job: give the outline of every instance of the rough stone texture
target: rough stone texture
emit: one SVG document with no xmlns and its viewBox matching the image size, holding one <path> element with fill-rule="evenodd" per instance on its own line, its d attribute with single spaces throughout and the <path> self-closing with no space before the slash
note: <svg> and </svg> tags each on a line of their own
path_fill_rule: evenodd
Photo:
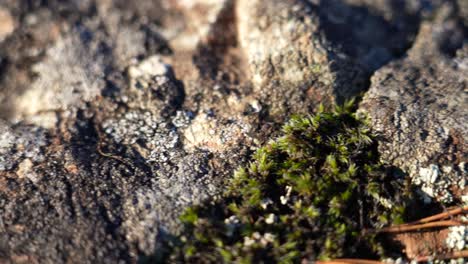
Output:
<svg viewBox="0 0 468 264">
<path fill-rule="evenodd" d="M 465 49 L 459 49 L 459 42 L 466 37 L 461 15 L 447 9 L 443 3 L 453 1 L 333 0 L 196 0 L 82 1 L 0 0 L 0 7 L 14 19 L 14 29 L 0 43 L 0 130 L 0 262 L 47 263 L 77 262 L 90 263 L 133 262 L 158 250 L 158 243 L 169 234 L 176 234 L 179 226 L 178 215 L 186 206 L 216 195 L 235 168 L 245 163 L 254 148 L 268 139 L 287 117 L 294 113 L 312 111 L 320 103 L 331 104 L 367 90 L 370 76 L 377 70 L 371 89 L 363 104 L 372 113 L 392 113 L 393 106 L 406 101 L 405 118 L 429 131 L 444 155 L 459 163 L 465 159 L 466 125 L 460 121 L 467 118 L 462 108 L 466 102 L 463 92 L 467 66 Z M 389 134 L 389 146 L 399 148 L 413 141 L 407 134 L 417 130 L 412 128 L 401 133 Z M 383 114 L 374 120 L 376 129 L 390 131 L 394 123 L 387 120 L 390 115 Z M 448 141 L 439 141 L 435 124 L 448 126 Z M 391 74 L 398 77 L 384 86 L 378 84 L 379 76 Z M 446 102 L 447 113 L 437 113 L 438 105 Z M 427 107 L 428 112 L 416 113 L 418 106 Z M 423 166 L 436 162 L 431 155 Z M 433 15 L 445 11 L 445 20 Z M 411 92 L 426 87 L 433 87 L 425 92 Z M 433 35 L 441 41 L 432 41 L 427 36 Z M 379 99 L 383 94 L 395 99 Z M 409 157 L 415 153 L 398 152 Z M 429 183 L 434 170 L 429 170 Z M 407 138 L 403 145 L 395 143 Z"/>
<path fill-rule="evenodd" d="M 460 195 L 467 192 L 465 184 L 467 174 L 468 110 L 468 96 L 467 92 L 468 62 L 467 28 L 462 23 L 462 12 L 454 5 L 445 2 L 434 14 L 434 18 L 421 24 L 419 33 L 412 48 L 408 52 L 407 57 L 392 62 L 375 73 L 371 80 L 371 85 L 361 104 L 361 109 L 370 115 L 373 127 L 382 137 L 380 149 L 384 159 L 407 171 L 416 183 L 422 185 L 424 193 L 443 202 L 452 202 L 453 193 L 459 199 Z"/>
<path fill-rule="evenodd" d="M 42 149 L 48 145 L 46 131 L 38 127 L 26 126 L 21 125 L 17 126 L 9 127 L 7 123 L 0 121 L 0 171 L 9 171 L 13 169 L 25 159 L 31 159 L 35 162 L 43 162 L 44 160 L 43 150 Z"/>
<path fill-rule="evenodd" d="M 391 16 L 396 8 L 404 8 L 404 4 L 395 5 L 396 1 L 384 1 L 377 5 L 370 1 L 305 1 L 285 0 L 261 1 L 239 0 L 237 6 L 239 40 L 247 56 L 253 85 L 270 107 L 273 114 L 282 115 L 290 111 L 299 112 L 310 110 L 320 102 L 342 101 L 358 94 L 367 88 L 369 74 L 394 57 L 402 54 L 416 31 L 418 17 L 415 12 L 402 16 Z M 296 103 L 304 100 L 303 104 Z M 310 105 L 306 109 L 303 105 Z"/>
<path fill-rule="evenodd" d="M 66 36 L 55 43 L 55 45 L 47 50 L 46 58 L 41 62 L 33 66 L 32 70 L 37 76 L 35 80 L 27 90 L 21 95 L 17 99 L 15 110 L 19 115 L 18 119 L 26 119 L 30 116 L 36 117 L 42 113 L 68 109 L 72 107 L 83 107 L 83 103 L 91 101 L 100 95 L 105 86 L 104 79 L 104 65 L 103 61 L 106 54 L 95 47 L 99 43 L 94 43 L 89 38 L 88 40 L 86 34 L 91 34 L 84 29 L 79 29 Z M 50 127 L 55 124 L 44 124 L 40 121 L 38 125 Z M 94 51 L 96 54 L 89 54 Z"/>
</svg>

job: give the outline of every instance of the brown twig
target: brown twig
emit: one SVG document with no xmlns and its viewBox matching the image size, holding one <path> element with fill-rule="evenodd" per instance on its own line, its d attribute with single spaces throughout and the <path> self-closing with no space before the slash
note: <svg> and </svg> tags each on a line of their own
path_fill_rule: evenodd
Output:
<svg viewBox="0 0 468 264">
<path fill-rule="evenodd" d="M 439 221 L 427 223 L 419 224 L 405 225 L 392 226 L 378 230 L 376 230 L 376 232 L 381 233 L 395 233 L 411 231 L 430 228 L 439 227 L 446 227 L 463 225 L 467 225 L 468 223 L 466 222 L 460 221 L 447 220 L 443 221 Z"/>
<path fill-rule="evenodd" d="M 395 233 L 406 232 L 430 228 L 441 227 L 446 227 L 464 225 L 468 225 L 468 222 L 464 221 L 444 220 L 440 219 L 445 219 L 451 216 L 454 216 L 468 211 L 468 206 L 465 206 L 452 209 L 446 212 L 427 217 L 414 222 L 389 227 L 378 230 L 375 232 L 382 233 Z M 436 259 L 441 260 L 448 259 L 463 258 L 468 257 L 468 250 L 462 250 L 464 251 L 453 252 L 453 253 L 434 256 L 427 256 L 419 257 L 414 260 L 417 262 L 426 262 L 432 259 Z M 382 264 L 382 262 L 373 260 L 357 259 L 335 259 L 328 261 L 317 261 L 316 264 Z"/>
<path fill-rule="evenodd" d="M 468 212 L 468 206 L 463 206 L 465 207 L 458 207 L 450 210 L 446 212 L 441 213 L 431 216 L 421 219 L 417 221 L 405 224 L 403 225 L 410 225 L 422 223 L 426 223 L 430 222 L 447 218 L 451 216 L 453 216 L 457 215 L 461 213 Z"/>
<path fill-rule="evenodd" d="M 468 258 L 468 250 L 461 250 L 463 251 L 459 251 L 451 253 L 440 255 L 432 256 L 428 256 L 418 257 L 414 260 L 417 262 L 427 262 L 431 260 L 436 260 L 434 259 L 441 260 L 451 259 L 462 258 Z"/>
<path fill-rule="evenodd" d="M 374 260 L 356 259 L 332 259 L 334 260 L 326 261 L 317 261 L 314 263 L 319 264 L 383 264 L 382 262 Z"/>
</svg>

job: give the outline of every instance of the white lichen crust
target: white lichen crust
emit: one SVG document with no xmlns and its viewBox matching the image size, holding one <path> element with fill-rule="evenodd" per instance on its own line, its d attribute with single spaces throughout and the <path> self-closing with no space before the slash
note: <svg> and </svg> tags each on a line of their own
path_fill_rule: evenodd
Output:
<svg viewBox="0 0 468 264">
<path fill-rule="evenodd" d="M 446 244 L 448 248 L 458 250 L 468 249 L 468 227 L 466 226 L 454 226 L 449 228 L 450 231 L 446 239 Z"/>
<path fill-rule="evenodd" d="M 453 168 L 449 166 L 445 166 L 440 169 L 438 165 L 434 164 L 430 164 L 429 167 L 419 169 L 419 174 L 416 174 L 412 179 L 412 183 L 421 187 L 421 193 L 422 197 L 426 203 L 430 203 L 433 199 L 446 204 L 451 204 L 454 200 L 452 189 L 464 191 L 466 186 L 466 177 L 467 175 L 465 163 L 460 163 L 457 167 Z"/>
</svg>

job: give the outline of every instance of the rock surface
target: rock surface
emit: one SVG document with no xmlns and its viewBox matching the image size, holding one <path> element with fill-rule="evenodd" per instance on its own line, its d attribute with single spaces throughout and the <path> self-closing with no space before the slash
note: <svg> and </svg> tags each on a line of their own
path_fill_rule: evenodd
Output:
<svg viewBox="0 0 468 264">
<path fill-rule="evenodd" d="M 406 57 L 392 62 L 375 73 L 371 80 L 371 85 L 361 104 L 361 109 L 370 115 L 373 127 L 383 138 L 379 147 L 384 159 L 408 172 L 415 183 L 421 185 L 426 199 L 433 198 L 449 204 L 454 199 L 460 199 L 460 195 L 468 191 L 465 183 L 467 174 L 468 114 L 468 65 L 467 29 L 463 24 L 463 16 L 454 4 L 445 3 L 435 12 L 433 20 L 422 22 L 417 38 Z"/>
<path fill-rule="evenodd" d="M 134 262 L 157 251 L 161 239 L 178 231 L 178 215 L 186 206 L 217 195 L 235 168 L 245 163 L 255 147 L 266 141 L 292 113 L 313 111 L 321 102 L 327 105 L 364 93 L 371 86 L 360 107 L 371 115 L 376 130 L 382 132 L 387 141 L 381 147 L 386 158 L 410 172 L 435 164 L 442 170 L 449 165 L 463 177 L 459 164 L 466 161 L 466 79 L 467 73 L 466 22 L 455 1 L 343 0 L 272 0 L 211 0 L 67 1 L 1 0 L 0 5 L 15 23 L 0 43 L 0 132 L 0 262 L 29 263 L 52 263 L 71 262 L 96 263 Z M 393 115 L 404 121 L 395 123 Z"/>
<path fill-rule="evenodd" d="M 8 10 L 0 7 L 0 42 L 1 42 L 13 32 L 15 28 L 15 22 L 13 18 Z"/>
<path fill-rule="evenodd" d="M 239 0 L 237 4 L 237 10 L 239 41 L 246 55 L 250 70 L 251 80 L 256 91 L 271 109 L 273 115 L 283 115 L 291 111 L 296 112 L 310 111 L 318 103 L 339 102 L 356 95 L 365 90 L 371 73 L 394 57 L 401 55 L 406 49 L 415 33 L 418 19 L 416 12 L 406 14 L 406 16 L 394 16 L 394 9 L 406 7 L 393 1 L 384 1 L 380 3 L 361 1 L 295 1 L 289 0 L 259 1 Z M 304 101 L 301 105 L 296 102 Z"/>
</svg>

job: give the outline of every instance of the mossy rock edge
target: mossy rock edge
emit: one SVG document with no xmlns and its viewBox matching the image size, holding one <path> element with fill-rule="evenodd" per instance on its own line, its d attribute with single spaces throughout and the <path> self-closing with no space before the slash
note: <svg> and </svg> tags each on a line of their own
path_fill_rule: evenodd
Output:
<svg viewBox="0 0 468 264">
<path fill-rule="evenodd" d="M 303 261 L 323 260 L 340 257 L 358 257 L 381 258 L 391 253 L 374 230 L 396 223 L 402 223 L 405 219 L 405 211 L 413 200 L 409 186 L 391 167 L 381 162 L 377 150 L 377 144 L 366 119 L 352 111 L 354 103 L 350 102 L 331 111 L 325 111 L 322 106 L 315 115 L 293 117 L 283 128 L 283 135 L 257 150 L 248 166 L 239 169 L 220 198 L 187 209 L 181 218 L 185 228 L 178 239 L 171 242 L 171 254 L 164 256 L 164 262 L 213 263 L 227 262 L 250 263 L 297 263 Z"/>
</svg>

